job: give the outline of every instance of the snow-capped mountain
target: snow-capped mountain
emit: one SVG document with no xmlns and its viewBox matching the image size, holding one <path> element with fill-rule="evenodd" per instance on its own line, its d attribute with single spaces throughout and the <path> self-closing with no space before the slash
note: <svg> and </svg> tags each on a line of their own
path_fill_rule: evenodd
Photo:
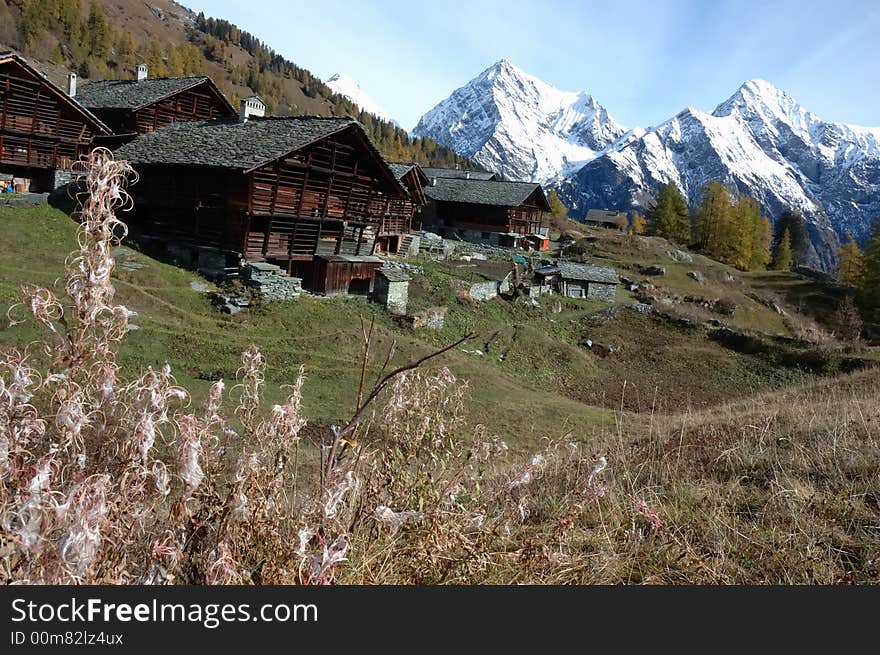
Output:
<svg viewBox="0 0 880 655">
<path fill-rule="evenodd" d="M 624 134 L 624 130 L 592 96 L 586 93 L 564 92 L 524 72 L 506 60 L 502 60 L 484 71 L 423 116 L 413 131 L 414 136 L 429 137 L 489 169 L 510 179 L 544 181 L 576 171 Z"/>
<path fill-rule="evenodd" d="M 374 115 L 383 120 L 390 122 L 397 123 L 387 111 L 386 111 L 364 91 L 356 81 L 345 73 L 336 73 L 326 80 L 325 84 L 335 93 L 345 96 L 363 110 Z"/>
<path fill-rule="evenodd" d="M 808 263 L 827 269 L 833 266 L 838 237 L 850 231 L 859 241 L 867 237 L 873 222 L 880 217 L 880 129 L 825 122 L 799 105 L 792 97 L 763 80 L 754 79 L 743 84 L 736 93 L 709 114 L 690 108 L 654 128 L 631 131 L 598 157 L 567 178 L 555 181 L 561 195 L 580 217 L 590 208 L 645 209 L 660 184 L 673 180 L 694 206 L 699 200 L 700 189 L 706 182 L 717 179 L 739 193 L 752 195 L 774 219 L 786 208 L 799 209 L 808 219 L 813 244 Z"/>
</svg>

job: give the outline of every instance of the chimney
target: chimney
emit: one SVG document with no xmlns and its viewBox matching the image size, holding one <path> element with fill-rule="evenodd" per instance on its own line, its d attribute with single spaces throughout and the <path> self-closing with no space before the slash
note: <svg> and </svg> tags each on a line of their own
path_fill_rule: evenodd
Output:
<svg viewBox="0 0 880 655">
<path fill-rule="evenodd" d="M 239 119 L 241 122 L 245 122 L 251 117 L 265 117 L 265 105 L 258 96 L 251 96 L 241 100 L 239 114 Z"/>
<path fill-rule="evenodd" d="M 432 176 L 430 184 L 432 187 L 435 186 L 436 186 L 437 180 L 437 178 Z"/>
<path fill-rule="evenodd" d="M 77 81 L 77 74 L 71 71 L 68 75 L 68 95 L 71 97 L 75 97 L 76 93 Z"/>
<path fill-rule="evenodd" d="M 465 179 L 470 179 L 470 171 L 466 171 Z"/>
<path fill-rule="evenodd" d="M 137 81 L 141 81 L 147 79 L 148 75 L 148 68 L 146 64 L 142 63 L 137 65 L 136 70 L 136 77 Z"/>
</svg>

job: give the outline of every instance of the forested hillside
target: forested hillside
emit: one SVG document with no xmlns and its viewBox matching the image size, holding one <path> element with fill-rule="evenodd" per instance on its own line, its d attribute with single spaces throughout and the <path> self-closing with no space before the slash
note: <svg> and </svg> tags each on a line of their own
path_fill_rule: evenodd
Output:
<svg viewBox="0 0 880 655">
<path fill-rule="evenodd" d="M 17 50 L 44 68 L 51 79 L 63 87 L 67 70 L 76 70 L 83 84 L 93 80 L 130 78 L 135 65 L 141 61 L 148 63 L 150 77 L 209 74 L 236 106 L 241 97 L 256 93 L 266 102 L 270 113 L 283 116 L 304 114 L 352 116 L 361 122 L 387 158 L 394 160 L 410 160 L 429 165 L 481 169 L 475 164 L 430 139 L 412 139 L 404 130 L 364 112 L 346 98 L 333 92 L 315 76 L 284 58 L 253 35 L 225 20 L 197 15 L 171 0 L 153 0 L 149 3 L 131 0 L 0 0 L 0 50 Z"/>
</svg>

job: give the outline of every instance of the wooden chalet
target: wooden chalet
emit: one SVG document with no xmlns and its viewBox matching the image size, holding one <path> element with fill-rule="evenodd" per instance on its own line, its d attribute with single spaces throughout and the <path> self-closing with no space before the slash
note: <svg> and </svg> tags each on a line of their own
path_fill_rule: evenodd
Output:
<svg viewBox="0 0 880 655">
<path fill-rule="evenodd" d="M 133 232 L 172 247 L 177 256 L 184 254 L 202 269 L 237 268 L 242 260 L 271 262 L 302 279 L 305 289 L 321 292 L 344 287 L 355 277 L 364 278 L 362 263 L 372 271 L 382 263 L 373 256 L 377 239 L 399 238 L 409 230 L 412 200 L 359 124 L 351 119 L 311 117 L 267 118 L 243 113 L 243 119 L 175 123 L 135 139 L 118 150 L 116 156 L 130 161 L 141 178 L 130 190 L 134 198 L 134 216 L 126 220 Z"/>
<path fill-rule="evenodd" d="M 114 132 L 114 145 L 120 145 L 140 134 L 154 131 L 175 122 L 196 121 L 218 118 L 235 118 L 238 112 L 209 77 L 148 78 L 146 66 L 142 64 L 138 66 L 137 80 L 110 80 L 94 82 L 83 86 L 76 96 L 77 100 L 105 122 Z"/>
<path fill-rule="evenodd" d="M 0 173 L 26 180 L 29 191 L 50 191 L 70 180 L 70 170 L 73 163 L 88 153 L 96 136 L 111 134 L 110 130 L 100 119 L 55 85 L 20 56 L 8 52 L 0 54 Z"/>
<path fill-rule="evenodd" d="M 620 231 L 624 231 L 628 225 L 629 221 L 628 213 L 611 210 L 599 209 L 589 209 L 583 220 L 586 225 L 593 227 L 599 227 L 609 229 L 614 229 Z"/>
<path fill-rule="evenodd" d="M 541 185 L 536 183 L 452 178 L 431 178 L 431 182 L 423 190 L 429 202 L 422 214 L 422 227 L 450 238 L 458 238 L 468 241 L 510 247 L 532 247 L 533 242 L 528 235 L 546 235 L 549 229 L 549 218 L 550 207 Z"/>
<path fill-rule="evenodd" d="M 411 230 L 416 215 L 426 204 L 426 198 L 424 194 L 424 187 L 430 182 L 419 165 L 412 162 L 390 162 L 389 166 L 399 181 L 407 191 L 409 198 L 408 203 L 403 212 L 409 215 L 410 219 L 406 232 Z M 400 239 L 396 239 L 387 244 L 381 243 L 376 245 L 382 251 L 392 253 L 399 253 L 401 244 Z"/>
</svg>

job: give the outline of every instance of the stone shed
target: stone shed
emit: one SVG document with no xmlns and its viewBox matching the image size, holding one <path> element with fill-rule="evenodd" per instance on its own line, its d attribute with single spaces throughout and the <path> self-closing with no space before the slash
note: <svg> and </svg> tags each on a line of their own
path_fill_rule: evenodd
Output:
<svg viewBox="0 0 880 655">
<path fill-rule="evenodd" d="M 548 286 L 558 293 L 573 298 L 584 298 L 608 302 L 614 302 L 616 298 L 616 288 L 619 282 L 618 276 L 613 268 L 565 261 L 560 261 L 559 264 L 539 267 L 535 272 L 537 280 L 541 286 Z"/>
<path fill-rule="evenodd" d="M 408 286 L 411 278 L 401 269 L 383 267 L 376 270 L 373 294 L 374 301 L 385 306 L 390 313 L 397 315 L 405 315 L 408 301 Z"/>
</svg>

